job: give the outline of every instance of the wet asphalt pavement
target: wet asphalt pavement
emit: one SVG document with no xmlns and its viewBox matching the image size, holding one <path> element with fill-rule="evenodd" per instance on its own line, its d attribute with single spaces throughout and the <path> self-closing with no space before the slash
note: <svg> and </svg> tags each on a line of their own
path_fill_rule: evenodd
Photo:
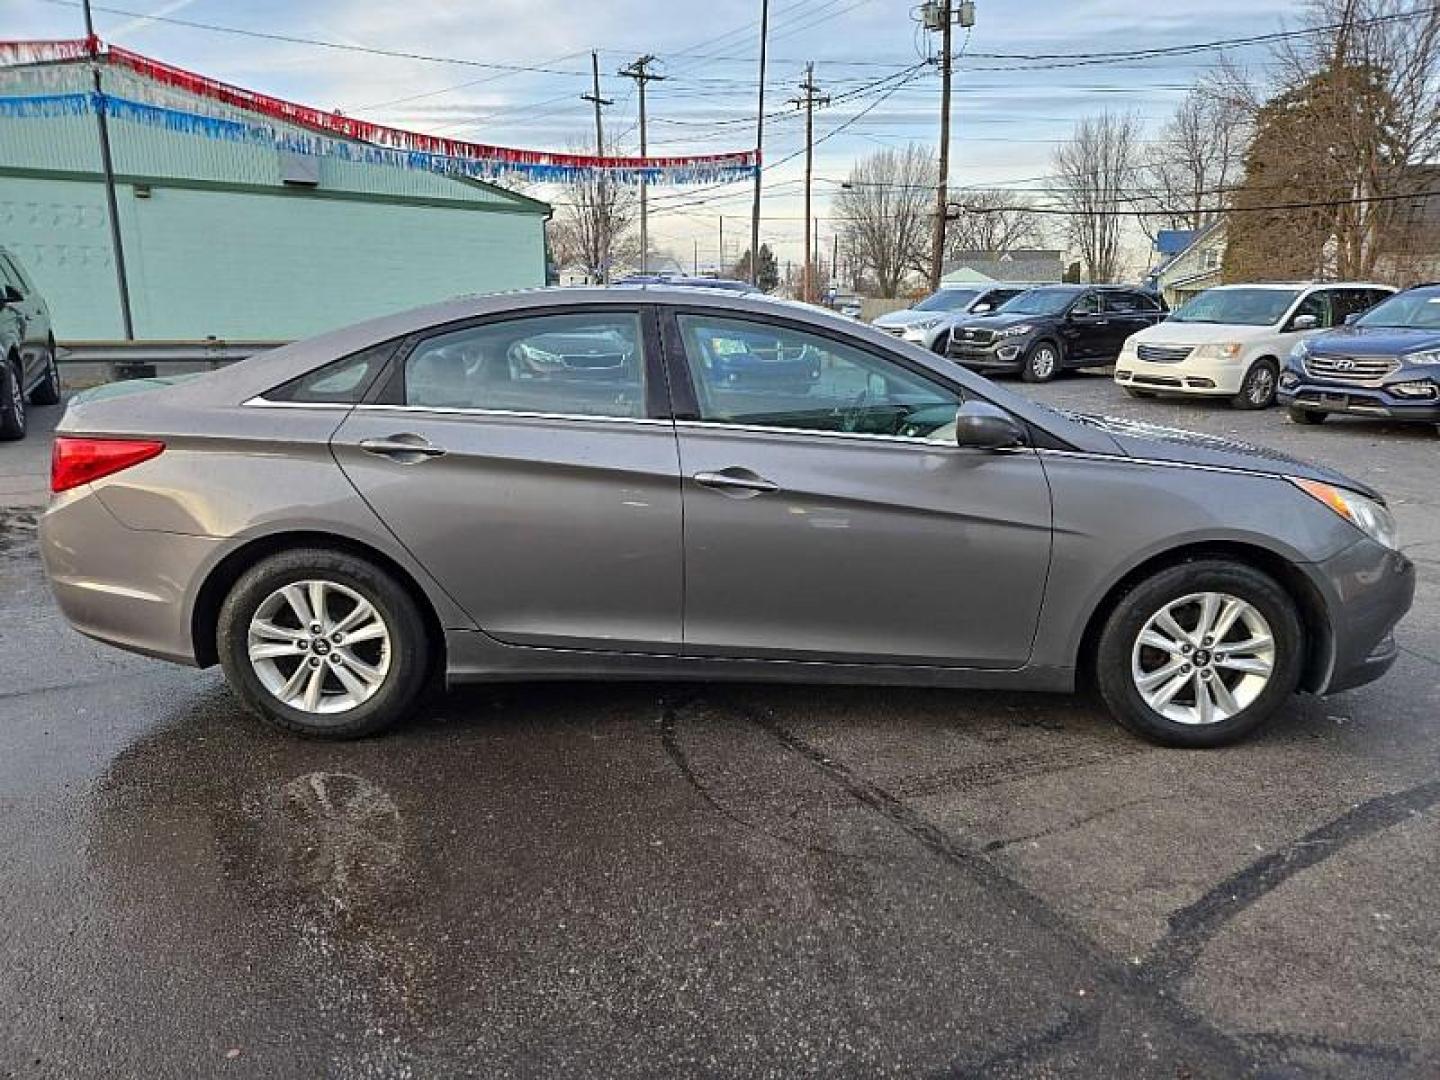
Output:
<svg viewBox="0 0 1440 1080">
<path fill-rule="evenodd" d="M 262 728 L 241 710 L 217 676 L 132 657 L 86 641 L 66 627 L 47 594 L 36 552 L 34 510 L 0 512 L 0 1077 L 391 1077 L 549 1075 L 1435 1076 L 1440 1069 L 1440 808 L 1440 439 L 1432 431 L 1336 422 L 1315 430 L 1218 407 L 1128 401 L 1094 375 L 1038 389 L 1044 399 L 1247 438 L 1331 463 L 1387 491 L 1421 575 L 1416 609 L 1402 627 L 1405 655 L 1383 682 L 1324 701 L 1299 698 L 1254 741 L 1220 752 L 1166 751 L 1132 740 L 1087 700 L 919 690 L 631 685 L 505 686 L 442 697 L 393 736 L 341 746 L 303 742 Z M 24 493 L 26 470 L 47 453 L 42 430 L 24 444 L 0 446 L 0 476 Z"/>
</svg>

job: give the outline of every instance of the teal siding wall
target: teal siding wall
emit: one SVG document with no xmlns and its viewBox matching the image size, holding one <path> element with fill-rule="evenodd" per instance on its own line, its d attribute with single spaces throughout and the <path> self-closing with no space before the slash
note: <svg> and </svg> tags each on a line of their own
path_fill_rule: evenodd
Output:
<svg viewBox="0 0 1440 1080">
<path fill-rule="evenodd" d="M 271 147 L 214 141 L 122 121 L 111 123 L 120 216 L 137 338 L 153 340 L 231 339 L 280 340 L 304 336 L 364 318 L 460 294 L 544 285 L 544 206 L 495 189 L 437 174 L 320 158 L 320 184 L 314 189 L 282 185 L 279 157 Z M 93 116 L 4 119 L 0 124 L 0 241 L 24 260 L 52 308 L 58 340 L 114 340 L 122 334 Z M 65 92 L 70 86 L 29 86 L 13 71 L 0 84 L 2 93 Z M 138 96 L 123 73 L 106 72 L 107 86 L 114 94 Z M 196 111 L 217 111 L 185 98 L 170 103 Z"/>
</svg>

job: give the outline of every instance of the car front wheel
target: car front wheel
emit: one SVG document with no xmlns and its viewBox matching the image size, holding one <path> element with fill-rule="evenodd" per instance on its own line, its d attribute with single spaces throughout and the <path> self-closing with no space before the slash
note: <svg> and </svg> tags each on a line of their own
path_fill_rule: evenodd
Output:
<svg viewBox="0 0 1440 1080">
<path fill-rule="evenodd" d="M 424 688 L 430 652 L 424 621 L 412 597 L 386 571 L 348 553 L 323 549 L 302 549 L 270 556 L 241 575 L 222 605 L 217 630 L 217 649 L 228 683 L 250 708 L 278 727 L 309 737 L 352 738 L 379 732 L 403 718 Z"/>
<path fill-rule="evenodd" d="M 1033 383 L 1048 382 L 1055 378 L 1060 369 L 1060 355 L 1057 347 L 1049 342 L 1040 342 L 1031 348 L 1026 356 L 1021 369 L 1021 374 L 1024 381 Z"/>
<path fill-rule="evenodd" d="M 1296 407 L 1291 407 L 1288 411 L 1289 419 L 1295 423 L 1305 425 L 1317 425 L 1324 422 L 1327 414 L 1322 411 Z"/>
<path fill-rule="evenodd" d="M 1188 562 L 1159 572 L 1126 594 L 1106 621 L 1096 653 L 1096 676 L 1101 695 L 1118 722 L 1136 734 L 1162 745 L 1197 748 L 1221 746 L 1242 739 L 1272 716 L 1296 690 L 1302 669 L 1303 632 L 1293 600 L 1271 577 L 1249 566 L 1224 559 Z"/>
<path fill-rule="evenodd" d="M 1232 406 L 1237 409 L 1246 410 L 1261 410 L 1269 408 L 1275 400 L 1278 375 L 1278 367 L 1272 360 L 1261 359 L 1251 366 L 1242 382 L 1239 392 L 1231 400 Z"/>
</svg>

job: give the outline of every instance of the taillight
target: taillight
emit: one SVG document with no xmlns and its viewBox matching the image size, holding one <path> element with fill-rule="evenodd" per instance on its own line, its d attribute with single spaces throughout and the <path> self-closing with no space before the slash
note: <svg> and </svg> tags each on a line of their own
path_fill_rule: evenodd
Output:
<svg viewBox="0 0 1440 1080">
<path fill-rule="evenodd" d="M 165 448 L 164 442 L 155 440 L 131 439 L 108 439 L 62 436 L 54 438 L 52 454 L 51 492 L 59 493 L 113 474 L 158 456 Z"/>
</svg>

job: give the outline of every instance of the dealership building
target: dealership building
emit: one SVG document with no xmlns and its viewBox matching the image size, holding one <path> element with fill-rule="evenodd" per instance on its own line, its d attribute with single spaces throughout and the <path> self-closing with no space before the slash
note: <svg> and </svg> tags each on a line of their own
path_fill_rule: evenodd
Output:
<svg viewBox="0 0 1440 1080">
<path fill-rule="evenodd" d="M 274 98 L 267 109 L 245 107 L 247 91 L 199 92 L 159 67 L 127 66 L 101 54 L 104 99 L 93 96 L 89 60 L 81 56 L 0 65 L 0 244 L 20 257 L 50 305 L 60 342 L 114 342 L 124 335 L 102 163 L 98 102 L 103 101 L 112 152 L 119 224 L 136 339 L 153 342 L 289 340 L 379 314 L 461 294 L 540 286 L 546 281 L 545 225 L 550 206 L 491 183 L 427 165 L 427 156 L 385 148 L 304 122 L 320 114 L 297 107 L 294 122 L 276 118 Z"/>
</svg>

